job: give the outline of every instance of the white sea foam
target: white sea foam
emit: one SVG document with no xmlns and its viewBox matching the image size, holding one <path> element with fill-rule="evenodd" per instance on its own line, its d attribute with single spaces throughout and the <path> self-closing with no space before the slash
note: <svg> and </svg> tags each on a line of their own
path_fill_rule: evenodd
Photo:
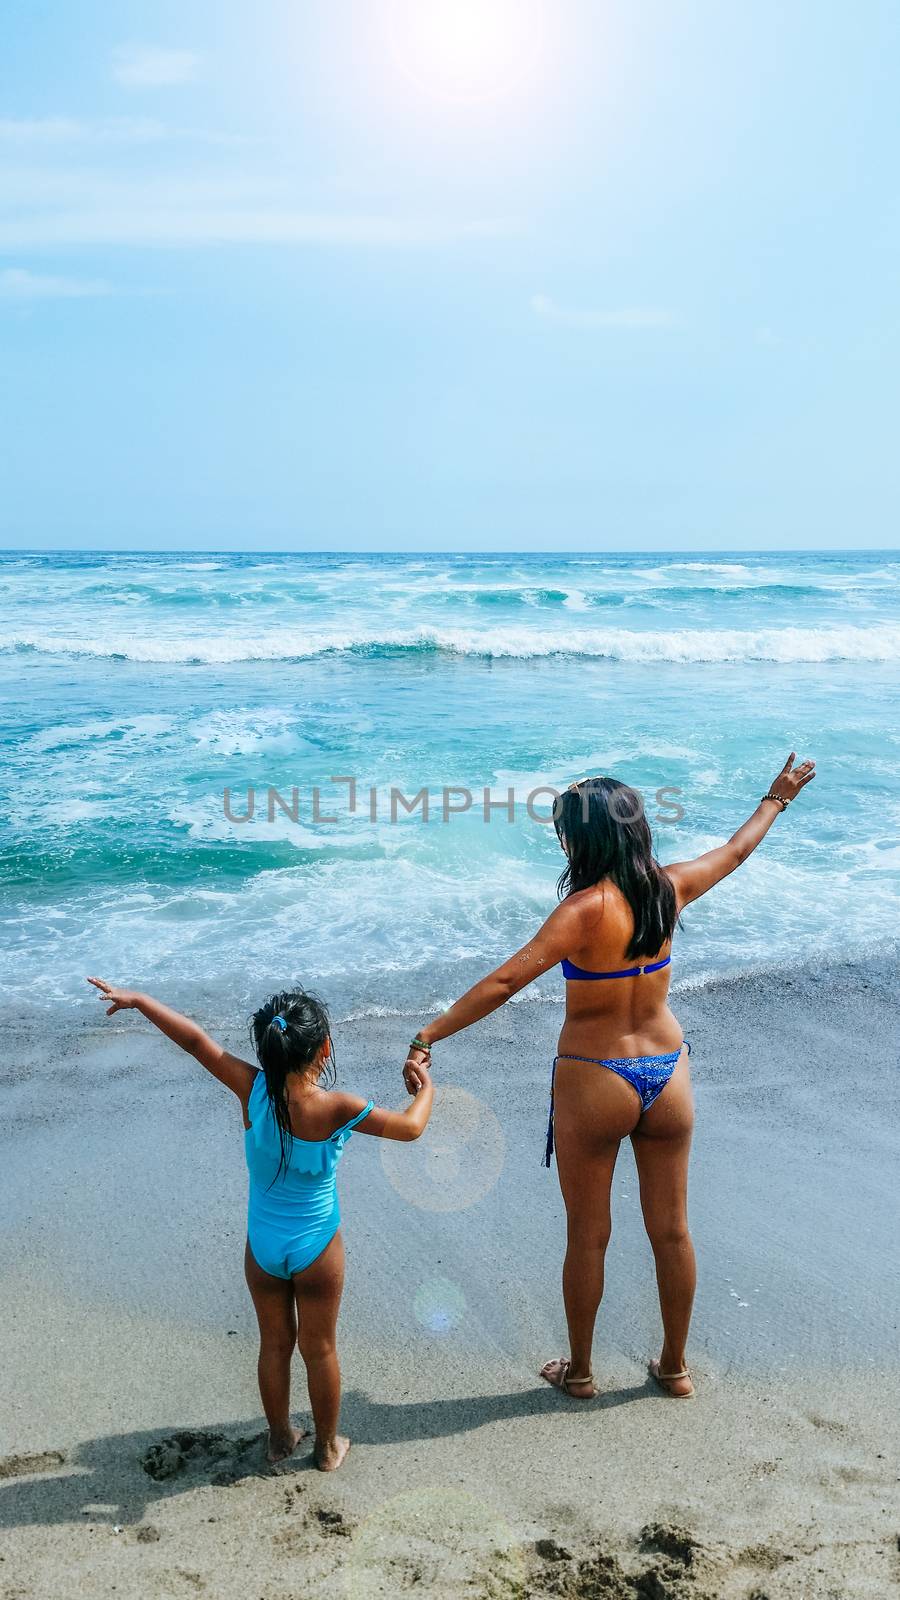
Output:
<svg viewBox="0 0 900 1600">
<path fill-rule="evenodd" d="M 35 751 L 50 751 L 66 745 L 87 743 L 105 740 L 114 737 L 131 740 L 148 739 L 153 740 L 173 727 L 174 719 L 165 715 L 147 714 L 104 720 L 88 720 L 81 722 L 55 724 L 40 730 L 31 736 L 30 745 Z"/>
<path fill-rule="evenodd" d="M 293 752 L 302 749 L 306 743 L 295 729 L 296 714 L 289 711 L 271 710 L 254 711 L 229 709 L 210 713 L 190 723 L 186 731 L 200 749 L 207 750 L 218 756 L 255 755 L 261 753 Z"/>
<path fill-rule="evenodd" d="M 104 888 L 60 897 L 55 925 L 52 994 L 57 1000 L 78 998 L 85 959 L 117 975 L 126 951 L 128 971 L 180 1002 L 181 985 L 189 984 L 197 994 L 225 993 L 237 1011 L 285 977 L 315 983 L 342 1010 L 357 1015 L 400 1015 L 411 1005 L 432 1007 L 450 998 L 528 938 L 552 906 L 554 870 L 535 872 L 527 863 L 496 860 L 490 873 L 474 874 L 466 861 L 435 869 L 417 854 L 401 860 L 372 859 L 365 864 L 366 895 L 359 894 L 359 871 L 333 859 L 262 872 L 230 888 L 155 889 L 152 904 Z M 882 878 L 861 885 L 848 870 L 823 878 L 818 862 L 757 859 L 717 891 L 717 899 L 689 908 L 677 945 L 678 988 L 802 960 L 837 948 L 849 954 L 896 902 L 891 884 Z M 10 952 L 0 968 L 3 989 L 16 998 L 47 965 L 38 937 L 33 961 L 27 949 Z M 556 972 L 527 997 L 558 1004 L 563 990 Z M 44 927 L 43 919 L 31 920 L 32 942 Z"/>
<path fill-rule="evenodd" d="M 282 810 L 273 806 L 272 820 L 268 818 L 266 792 L 255 797 L 254 815 L 246 820 L 231 821 L 225 814 L 223 797 L 219 795 L 200 801 L 186 803 L 172 807 L 168 813 L 168 820 L 186 829 L 191 838 L 198 841 L 236 843 L 285 841 L 297 849 L 325 854 L 334 850 L 353 848 L 359 844 L 359 839 L 348 831 L 342 832 L 322 827 L 310 827 L 298 818 L 296 822 Z M 231 798 L 232 816 L 242 819 L 247 811 L 247 793 L 238 791 Z M 285 804 L 291 805 L 291 792 L 283 792 Z"/>
<path fill-rule="evenodd" d="M 158 664 L 269 662 L 309 659 L 326 653 L 435 652 L 461 656 L 524 660 L 563 656 L 613 660 L 638 665 L 664 663 L 720 664 L 758 662 L 809 664 L 845 661 L 871 663 L 900 661 L 900 623 L 884 622 L 865 627 L 851 624 L 810 629 L 791 626 L 753 630 L 671 629 L 641 632 L 603 626 L 546 630 L 504 626 L 475 629 L 428 627 L 373 630 L 304 629 L 293 638 L 283 626 L 275 633 L 240 637 L 228 632 L 164 637 L 159 634 L 91 637 L 30 630 L 0 635 L 0 652 L 28 651 L 46 655 L 119 659 Z"/>
<path fill-rule="evenodd" d="M 43 807 L 41 819 L 45 825 L 63 828 L 78 826 L 84 822 L 104 818 L 109 811 L 106 802 L 94 801 L 76 797 L 50 803 Z"/>
<path fill-rule="evenodd" d="M 654 568 L 644 569 L 647 576 L 657 579 L 666 579 L 674 572 L 693 572 L 722 576 L 754 579 L 760 577 L 771 579 L 771 572 L 764 568 L 753 569 L 742 563 L 690 560 L 692 561 L 671 561 Z M 784 581 L 777 577 L 775 581 Z"/>
</svg>

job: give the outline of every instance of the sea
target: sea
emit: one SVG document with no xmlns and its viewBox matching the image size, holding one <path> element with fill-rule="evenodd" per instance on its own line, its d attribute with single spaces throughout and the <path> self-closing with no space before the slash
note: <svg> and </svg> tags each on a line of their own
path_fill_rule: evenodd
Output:
<svg viewBox="0 0 900 1600">
<path fill-rule="evenodd" d="M 791 751 L 816 758 L 818 775 L 739 872 L 686 912 L 675 945 L 676 989 L 731 975 L 874 953 L 896 938 L 900 883 L 900 561 L 896 553 L 435 555 L 46 553 L 0 553 L 1 995 L 8 1017 L 46 1019 L 60 1030 L 95 1019 L 99 1007 L 85 974 L 151 991 L 230 1031 L 269 993 L 298 982 L 325 996 L 337 1019 L 378 1015 L 426 1017 L 524 943 L 553 908 L 562 858 L 550 819 L 553 795 L 576 777 L 609 772 L 639 790 L 662 862 L 691 858 L 726 838 L 754 808 Z M 523 998 L 558 1005 L 563 983 L 553 972 Z"/>
</svg>

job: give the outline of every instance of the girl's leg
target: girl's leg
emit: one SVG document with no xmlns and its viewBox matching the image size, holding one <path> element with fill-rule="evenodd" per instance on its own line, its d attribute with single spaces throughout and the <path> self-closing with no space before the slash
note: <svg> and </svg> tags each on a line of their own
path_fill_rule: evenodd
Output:
<svg viewBox="0 0 900 1600">
<path fill-rule="evenodd" d="M 341 1393 L 340 1372 L 335 1343 L 336 1327 L 344 1280 L 344 1250 L 342 1238 L 339 1231 L 321 1255 L 307 1268 L 293 1277 L 299 1326 L 298 1345 L 306 1367 L 310 1403 L 315 1427 L 315 1461 L 320 1470 L 333 1471 L 341 1465 L 350 1447 L 350 1440 L 337 1434 Z"/>
<path fill-rule="evenodd" d="M 567 1211 L 567 1248 L 563 1272 L 563 1291 L 569 1334 L 571 1379 L 586 1379 L 592 1370 L 592 1347 L 595 1322 L 604 1287 L 605 1254 L 611 1231 L 610 1190 L 620 1142 L 634 1127 L 640 1106 L 635 1091 L 614 1073 L 593 1064 L 559 1062 L 556 1071 L 555 1100 L 555 1143 L 560 1184 Z M 569 1381 L 568 1390 L 577 1397 L 589 1398 L 594 1384 Z M 554 1375 L 545 1368 L 544 1373 L 554 1382 Z"/>
<path fill-rule="evenodd" d="M 645 1225 L 654 1254 L 664 1337 L 658 1368 L 661 1376 L 684 1372 L 686 1365 L 686 1347 L 696 1280 L 695 1258 L 687 1220 L 687 1187 L 689 1155 L 693 1125 L 693 1105 L 686 1051 L 683 1054 L 668 1085 L 641 1121 L 632 1138 L 640 1184 L 641 1202 Z M 666 1385 L 674 1396 L 691 1394 L 692 1381 L 686 1376 Z"/>
<path fill-rule="evenodd" d="M 290 1369 L 296 1338 L 296 1309 L 291 1281 L 274 1277 L 261 1269 L 253 1256 L 248 1242 L 245 1249 L 245 1275 L 259 1325 L 260 1343 L 258 1363 L 258 1380 L 263 1407 L 269 1428 L 268 1460 L 274 1463 L 289 1456 L 303 1435 L 290 1424 Z"/>
</svg>

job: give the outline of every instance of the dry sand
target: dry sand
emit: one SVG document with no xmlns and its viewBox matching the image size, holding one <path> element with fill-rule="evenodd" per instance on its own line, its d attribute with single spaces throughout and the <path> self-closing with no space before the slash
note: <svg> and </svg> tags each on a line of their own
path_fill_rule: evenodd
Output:
<svg viewBox="0 0 900 1600">
<path fill-rule="evenodd" d="M 560 1397 L 535 1377 L 543 1360 L 566 1349 L 558 1279 L 565 1229 L 556 1178 L 540 1168 L 548 1075 L 561 1010 L 552 1004 L 519 1003 L 440 1049 L 436 1067 L 443 1095 L 426 1139 L 406 1149 L 355 1138 L 341 1168 L 349 1277 L 340 1335 L 352 1456 L 337 1476 L 316 1474 L 304 1451 L 275 1473 L 263 1468 L 252 1312 L 241 1277 L 244 1181 L 238 1108 L 224 1091 L 131 1016 L 51 1036 L 26 1024 L 8 1034 L 1 1071 L 5 1111 L 0 1182 L 6 1224 L 0 1258 L 0 1598 L 288 1600 L 302 1596 L 595 1596 L 652 1600 L 887 1600 L 900 1583 L 897 1427 L 900 1374 L 897 1333 L 898 1008 L 895 964 L 885 960 L 728 981 L 676 997 L 692 1043 L 698 1114 L 691 1212 L 701 1274 L 691 1352 L 698 1396 L 686 1405 L 664 1399 L 645 1380 L 645 1362 L 660 1344 L 651 1259 L 641 1228 L 631 1151 L 623 1149 L 614 1184 L 614 1235 L 593 1363 L 604 1392 L 589 1406 Z M 396 1101 L 408 1021 L 400 1017 L 338 1027 L 337 1054 L 344 1084 Z M 307 1421 L 301 1366 L 294 1377 L 297 1415 Z"/>
</svg>

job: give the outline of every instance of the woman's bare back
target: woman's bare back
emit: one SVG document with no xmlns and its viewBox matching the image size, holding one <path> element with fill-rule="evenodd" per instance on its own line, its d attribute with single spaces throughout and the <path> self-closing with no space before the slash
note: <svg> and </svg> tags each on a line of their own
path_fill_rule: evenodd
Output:
<svg viewBox="0 0 900 1600">
<path fill-rule="evenodd" d="M 633 977 L 606 979 L 569 979 L 566 984 L 566 1016 L 559 1040 L 559 1053 L 614 1057 L 653 1055 L 679 1048 L 682 1037 L 680 1025 L 668 1006 L 671 965 Z M 664 959 L 670 954 L 671 940 L 656 953 L 638 958 L 626 954 L 635 928 L 632 911 L 624 895 L 613 883 L 606 881 L 569 897 L 576 914 L 573 945 L 567 957 L 578 967 L 589 972 L 618 972 Z"/>
</svg>

